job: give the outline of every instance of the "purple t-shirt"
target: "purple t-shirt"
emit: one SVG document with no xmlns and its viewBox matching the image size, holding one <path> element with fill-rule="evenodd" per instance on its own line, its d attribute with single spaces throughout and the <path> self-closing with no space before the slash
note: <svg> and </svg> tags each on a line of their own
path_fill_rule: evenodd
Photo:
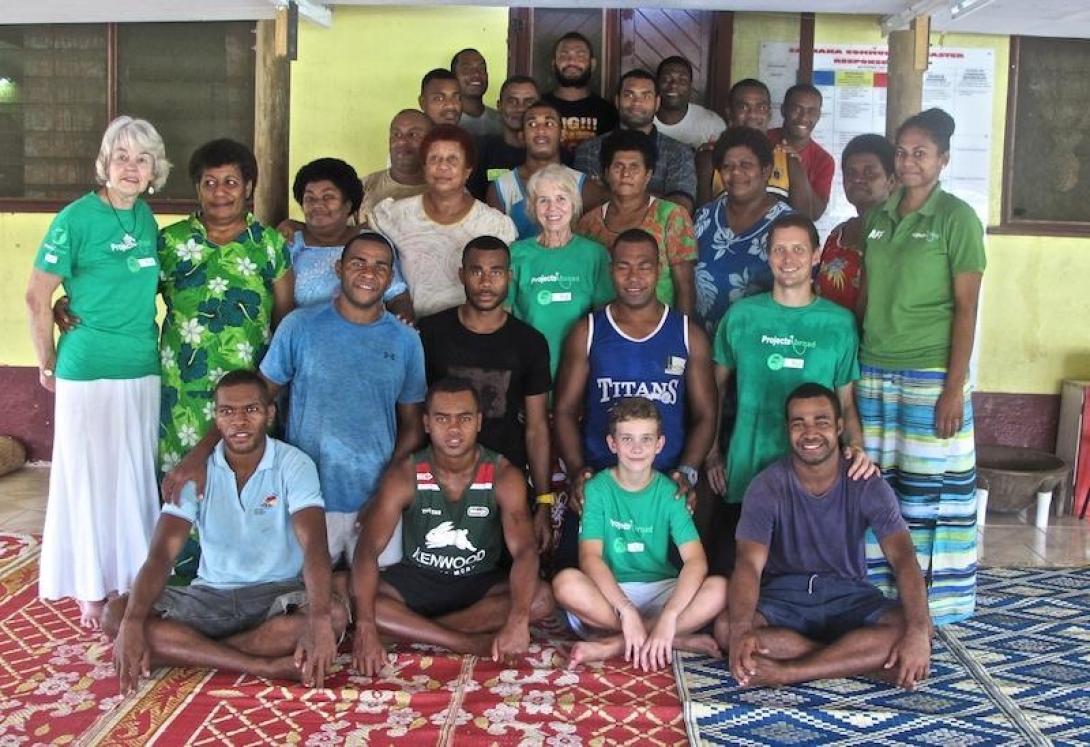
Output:
<svg viewBox="0 0 1090 747">
<path fill-rule="evenodd" d="M 860 581 L 866 577 L 864 542 L 865 529 L 872 528 L 879 540 L 897 531 L 908 531 L 896 495 L 880 475 L 857 481 L 847 477 L 848 462 L 842 460 L 840 478 L 823 496 L 807 494 L 792 468 L 791 457 L 787 456 L 775 462 L 756 476 L 745 493 L 736 539 L 756 542 L 769 547 L 769 553 L 764 572 L 765 577 L 787 574 L 827 574 Z"/>
</svg>

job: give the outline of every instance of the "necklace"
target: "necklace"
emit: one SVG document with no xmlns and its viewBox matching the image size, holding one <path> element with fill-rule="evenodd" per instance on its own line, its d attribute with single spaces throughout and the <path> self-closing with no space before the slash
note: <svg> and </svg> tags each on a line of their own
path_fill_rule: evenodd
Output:
<svg viewBox="0 0 1090 747">
<path fill-rule="evenodd" d="M 139 220 L 134 211 L 133 220 L 133 225 L 131 229 L 125 227 L 117 210 L 113 204 L 107 187 L 105 194 L 106 200 L 117 222 L 123 233 L 123 240 L 126 246 L 135 246 L 139 237 L 135 235 Z"/>
</svg>

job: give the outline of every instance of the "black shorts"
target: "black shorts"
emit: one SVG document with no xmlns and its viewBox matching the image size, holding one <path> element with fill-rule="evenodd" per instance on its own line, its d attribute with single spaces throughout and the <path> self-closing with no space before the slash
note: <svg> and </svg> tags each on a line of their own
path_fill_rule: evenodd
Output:
<svg viewBox="0 0 1090 747">
<path fill-rule="evenodd" d="M 877 624 L 886 613 L 901 606 L 898 600 L 885 597 L 879 589 L 865 580 L 856 580 L 818 574 L 787 574 L 766 579 L 761 587 L 756 610 L 766 619 L 769 626 L 787 628 L 819 642 L 832 642 L 846 633 L 864 626 Z"/>
<path fill-rule="evenodd" d="M 396 589 L 411 610 L 425 617 L 436 617 L 466 608 L 479 601 L 497 584 L 508 580 L 507 571 L 496 569 L 469 576 L 455 576 L 424 570 L 413 564 L 403 561 L 380 570 L 380 579 Z"/>
</svg>

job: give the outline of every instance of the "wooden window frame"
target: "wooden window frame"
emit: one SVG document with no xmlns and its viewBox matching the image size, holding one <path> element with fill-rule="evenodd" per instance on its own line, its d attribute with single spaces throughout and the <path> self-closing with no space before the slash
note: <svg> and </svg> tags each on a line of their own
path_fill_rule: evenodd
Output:
<svg viewBox="0 0 1090 747">
<path fill-rule="evenodd" d="M 1018 78 L 1020 71 L 1021 36 L 1010 36 L 1010 56 L 1002 182 L 1000 224 L 987 227 L 987 233 L 997 235 L 1047 236 L 1066 237 L 1090 237 L 1090 221 L 1050 221 L 1014 218 L 1012 214 L 1013 207 L 1014 149 L 1016 137 L 1016 117 L 1018 110 Z"/>
<path fill-rule="evenodd" d="M 119 52 L 118 45 L 120 24 L 116 23 L 94 24 L 99 27 L 105 27 L 106 35 L 106 68 L 107 72 L 106 111 L 106 123 L 112 122 L 120 113 L 118 109 L 118 96 Z M 69 199 L 52 199 L 0 197 L 0 212 L 19 213 L 55 213 L 80 196 L 76 195 Z M 187 214 L 195 211 L 199 207 L 195 194 L 193 199 L 163 198 L 145 200 L 156 214 Z M 93 160 L 96 154 L 90 153 L 87 158 Z"/>
</svg>

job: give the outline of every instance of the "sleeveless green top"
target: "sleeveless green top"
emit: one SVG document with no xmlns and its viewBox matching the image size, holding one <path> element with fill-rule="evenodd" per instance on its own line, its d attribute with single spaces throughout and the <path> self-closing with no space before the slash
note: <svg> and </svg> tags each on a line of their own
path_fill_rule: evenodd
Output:
<svg viewBox="0 0 1090 747">
<path fill-rule="evenodd" d="M 478 447 L 478 460 L 472 480 L 458 499 L 449 499 L 435 476 L 431 466 L 432 452 L 430 447 L 415 453 L 416 492 L 414 500 L 403 514 L 403 559 L 424 570 L 448 576 L 467 577 L 491 571 L 497 567 L 504 549 L 503 531 L 495 495 L 494 482 L 499 454 L 483 447 Z"/>
</svg>

